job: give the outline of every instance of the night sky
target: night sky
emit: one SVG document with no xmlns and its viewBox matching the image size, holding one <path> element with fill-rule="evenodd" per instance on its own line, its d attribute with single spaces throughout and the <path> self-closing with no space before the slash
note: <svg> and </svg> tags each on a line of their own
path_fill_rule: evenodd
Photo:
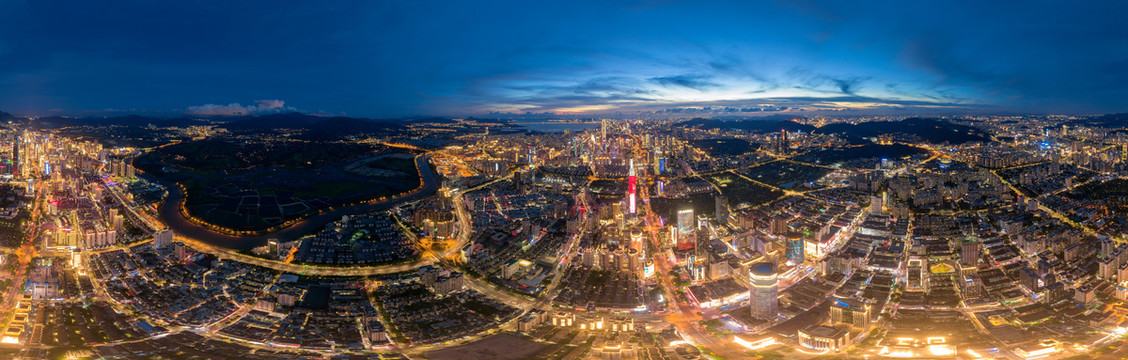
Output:
<svg viewBox="0 0 1128 360">
<path fill-rule="evenodd" d="M 853 109 L 839 113 L 1099 113 L 1128 111 L 1128 2 L 1028 2 L 960 1 L 958 6 L 920 5 L 910 1 L 860 4 L 852 1 L 710 2 L 706 1 L 558 2 L 554 5 L 541 1 L 330 1 L 296 4 L 280 1 L 218 1 L 196 4 L 174 1 L 0 1 L 0 110 L 24 115 L 204 114 L 250 114 L 288 111 L 373 117 L 482 114 L 492 112 L 625 113 L 700 106 L 817 111 Z"/>
</svg>

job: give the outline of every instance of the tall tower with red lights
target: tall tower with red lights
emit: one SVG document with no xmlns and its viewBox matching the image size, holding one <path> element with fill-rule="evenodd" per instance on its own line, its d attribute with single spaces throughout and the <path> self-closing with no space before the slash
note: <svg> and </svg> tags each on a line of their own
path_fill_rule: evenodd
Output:
<svg viewBox="0 0 1128 360">
<path fill-rule="evenodd" d="M 636 175 L 634 163 L 633 159 L 630 159 L 629 163 L 628 176 L 628 186 L 629 208 L 629 213 L 633 215 L 636 214 Z"/>
</svg>

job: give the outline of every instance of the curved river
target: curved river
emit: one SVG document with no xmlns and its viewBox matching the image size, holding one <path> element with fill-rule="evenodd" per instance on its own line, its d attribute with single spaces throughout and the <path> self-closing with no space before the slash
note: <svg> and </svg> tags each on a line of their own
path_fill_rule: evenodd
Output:
<svg viewBox="0 0 1128 360">
<path fill-rule="evenodd" d="M 301 221 L 280 230 L 267 234 L 251 236 L 239 236 L 224 234 L 202 227 L 183 217 L 180 211 L 184 201 L 184 196 L 179 187 L 167 181 L 157 179 L 147 174 L 137 174 L 150 181 L 157 182 L 167 187 L 170 195 L 158 206 L 158 213 L 167 226 L 177 234 L 215 246 L 239 250 L 265 245 L 268 239 L 278 239 L 282 242 L 294 240 L 311 233 L 324 225 L 337 220 L 343 216 L 366 213 L 387 209 L 399 203 L 424 198 L 434 193 L 438 187 L 438 181 L 425 156 L 416 156 L 416 164 L 425 186 L 409 194 L 381 201 L 344 207 L 337 207 L 330 211 L 308 216 Z"/>
</svg>

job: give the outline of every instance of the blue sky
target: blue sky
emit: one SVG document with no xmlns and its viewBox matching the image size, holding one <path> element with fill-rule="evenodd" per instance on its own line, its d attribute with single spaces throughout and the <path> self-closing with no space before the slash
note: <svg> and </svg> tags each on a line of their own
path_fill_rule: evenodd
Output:
<svg viewBox="0 0 1128 360">
<path fill-rule="evenodd" d="M 582 113 L 643 112 L 701 106 L 825 111 L 850 109 L 849 113 L 973 113 L 977 112 L 1098 113 L 1128 111 L 1128 41 L 1122 21 L 1128 6 L 1109 2 L 1070 4 L 1059 2 L 939 2 L 935 3 L 814 1 L 657 1 L 597 2 L 333 1 L 324 3 L 276 1 L 218 2 L 166 2 L 0 1 L 0 110 L 23 114 L 215 114 L 290 111 L 375 117 L 482 114 L 493 111 Z"/>
</svg>

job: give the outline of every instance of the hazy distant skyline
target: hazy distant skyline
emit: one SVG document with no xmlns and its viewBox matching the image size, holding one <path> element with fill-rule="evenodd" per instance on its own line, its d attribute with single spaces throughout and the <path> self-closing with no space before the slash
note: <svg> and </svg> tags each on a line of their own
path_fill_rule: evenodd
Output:
<svg viewBox="0 0 1128 360">
<path fill-rule="evenodd" d="M 457 2 L 391 1 L 282 4 L 275 2 L 160 2 L 0 1 L 0 80 L 0 111 L 29 115 L 74 114 L 255 114 L 291 111 L 370 117 L 485 114 L 491 111 L 589 113 L 650 111 L 681 107 L 787 108 L 826 111 L 852 108 L 848 113 L 1099 113 L 1128 111 L 1128 41 L 1119 22 L 1128 5 L 1121 3 L 1066 4 L 1058 2 L 934 5 L 899 2 L 743 1 L 634 1 L 611 6 L 602 2 Z"/>
</svg>

